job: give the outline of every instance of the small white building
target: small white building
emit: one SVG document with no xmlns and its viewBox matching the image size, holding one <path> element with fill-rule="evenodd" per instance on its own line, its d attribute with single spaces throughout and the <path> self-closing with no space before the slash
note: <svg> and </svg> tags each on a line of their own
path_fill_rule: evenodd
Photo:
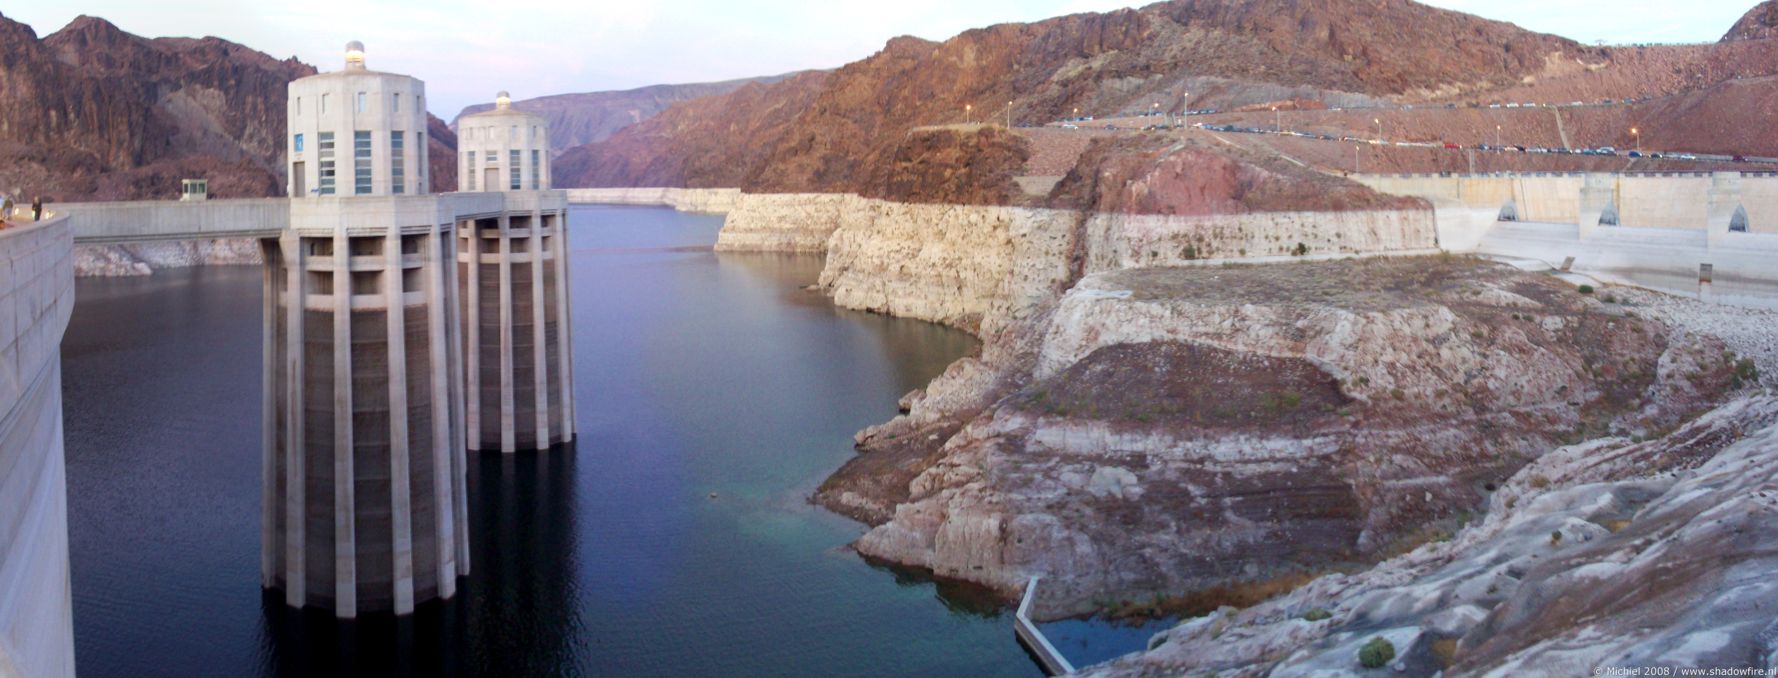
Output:
<svg viewBox="0 0 1778 678">
<path fill-rule="evenodd" d="M 363 45 L 355 41 L 347 45 L 344 69 L 295 80 L 288 85 L 288 191 L 293 198 L 329 195 L 350 196 L 416 195 L 428 193 L 427 118 L 424 83 L 415 77 L 367 70 Z"/>
<path fill-rule="evenodd" d="M 494 109 L 462 117 L 458 124 L 458 190 L 464 192 L 487 192 L 529 190 L 548 190 L 550 186 L 550 163 L 547 121 L 541 116 L 512 108 L 510 96 L 502 90 L 497 96 Z"/>
</svg>

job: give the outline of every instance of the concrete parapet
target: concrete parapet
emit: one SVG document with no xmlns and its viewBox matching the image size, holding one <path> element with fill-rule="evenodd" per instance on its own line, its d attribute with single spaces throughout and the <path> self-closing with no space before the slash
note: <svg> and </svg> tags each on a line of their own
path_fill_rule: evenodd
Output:
<svg viewBox="0 0 1778 678">
<path fill-rule="evenodd" d="M 714 214 L 726 214 L 734 209 L 742 195 L 740 189 L 731 188 L 699 189 L 657 187 L 653 188 L 603 188 L 565 189 L 569 201 L 576 204 L 634 205 L 645 206 L 669 206 L 683 212 Z"/>
<path fill-rule="evenodd" d="M 0 675 L 74 676 L 74 665 L 59 345 L 74 306 L 73 240 L 66 215 L 0 230 L 0 346 L 0 446 Z"/>
<path fill-rule="evenodd" d="M 172 240 L 274 237 L 289 224 L 289 200 L 284 198 L 213 200 L 197 202 L 149 201 L 63 203 L 52 206 L 57 212 L 67 214 L 74 241 L 81 244 L 106 244 Z"/>
</svg>

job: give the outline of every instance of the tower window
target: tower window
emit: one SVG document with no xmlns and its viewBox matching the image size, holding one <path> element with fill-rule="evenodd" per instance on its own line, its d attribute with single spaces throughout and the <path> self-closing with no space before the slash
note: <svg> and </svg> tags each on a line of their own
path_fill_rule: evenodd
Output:
<svg viewBox="0 0 1778 678">
<path fill-rule="evenodd" d="M 326 93 L 321 95 L 320 102 L 320 113 L 325 115 L 328 111 L 328 107 L 330 95 Z"/>
<path fill-rule="evenodd" d="M 521 151 L 517 150 L 511 150 L 509 154 L 509 162 L 510 186 L 512 190 L 519 190 L 522 188 L 521 179 L 522 174 L 521 161 Z"/>
<path fill-rule="evenodd" d="M 294 152 L 299 153 L 304 152 L 304 134 L 299 133 L 294 135 Z"/>
<path fill-rule="evenodd" d="M 396 194 L 403 194 L 405 190 L 404 132 L 398 131 L 391 131 L 391 193 Z"/>
<path fill-rule="evenodd" d="M 467 154 L 466 166 L 468 179 L 467 185 L 470 192 L 477 191 L 476 151 L 468 151 Z"/>
<path fill-rule="evenodd" d="M 400 94 L 398 93 L 393 94 L 392 112 L 400 112 Z"/>
<path fill-rule="evenodd" d="M 540 179 L 541 175 L 540 150 L 533 149 L 531 152 L 531 190 L 540 190 Z"/>
<path fill-rule="evenodd" d="M 369 194 L 373 191 L 371 136 L 371 131 L 354 131 L 354 142 L 355 194 Z"/>
<path fill-rule="evenodd" d="M 336 193 L 336 169 L 334 155 L 335 147 L 334 134 L 330 132 L 319 132 L 318 138 L 319 179 L 318 193 L 322 195 L 332 195 Z"/>
<path fill-rule="evenodd" d="M 297 97 L 295 101 L 295 113 L 297 117 L 301 117 L 302 113 L 302 97 Z"/>
<path fill-rule="evenodd" d="M 518 126 L 514 125 L 509 128 L 509 141 L 517 141 L 519 138 L 518 130 Z"/>
<path fill-rule="evenodd" d="M 357 93 L 356 102 L 356 111 L 361 113 L 366 111 L 367 103 L 367 97 L 366 93 L 361 91 Z"/>
</svg>

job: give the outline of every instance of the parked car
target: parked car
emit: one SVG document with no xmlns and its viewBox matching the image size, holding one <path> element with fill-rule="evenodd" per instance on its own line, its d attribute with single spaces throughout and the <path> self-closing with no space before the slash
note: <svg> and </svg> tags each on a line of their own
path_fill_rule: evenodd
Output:
<svg viewBox="0 0 1778 678">
<path fill-rule="evenodd" d="M 1628 153 L 1628 157 L 1633 158 L 1641 158 L 1645 156 L 1639 151 L 1635 151 L 1633 150 Z"/>
<path fill-rule="evenodd" d="M 1461 150 L 1461 146 L 1457 144 L 1449 142 L 1445 142 L 1443 145 L 1444 148 L 1450 150 Z"/>
<path fill-rule="evenodd" d="M 1741 155 L 1735 155 L 1732 160 L 1733 162 L 1740 163 L 1746 163 L 1747 159 Z"/>
</svg>

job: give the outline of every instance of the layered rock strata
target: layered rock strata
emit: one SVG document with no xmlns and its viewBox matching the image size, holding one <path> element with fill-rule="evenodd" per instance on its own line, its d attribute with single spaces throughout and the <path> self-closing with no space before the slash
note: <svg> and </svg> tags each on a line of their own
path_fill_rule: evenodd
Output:
<svg viewBox="0 0 1778 678">
<path fill-rule="evenodd" d="M 877 526 L 855 544 L 861 553 L 988 586 L 1011 598 L 1031 575 L 1045 576 L 1036 611 L 1041 617 L 1079 614 L 1212 589 L 1237 589 L 1369 562 L 1487 504 L 1488 488 L 1561 442 L 1614 431 L 1636 436 L 1664 430 L 1722 398 L 1734 381 L 1720 342 L 1612 312 L 1555 280 L 1460 257 L 1416 257 L 1244 267 L 1151 268 L 1090 274 L 1065 295 L 987 333 L 983 358 L 963 361 L 906 402 L 910 414 L 859 434 L 862 455 L 822 486 L 819 501 Z"/>
<path fill-rule="evenodd" d="M 1646 441 L 1616 437 L 1565 447 L 1528 464 L 1491 495 L 1487 514 L 1450 538 L 1436 541 L 1363 572 L 1325 576 L 1284 596 L 1246 609 L 1224 608 L 1153 637 L 1149 650 L 1093 669 L 1088 675 L 1357 675 L 1359 647 L 1381 637 L 1395 647 L 1397 671 L 1412 675 L 1585 675 L 1612 667 L 1769 669 L 1775 665 L 1771 608 L 1778 605 L 1778 586 L 1769 577 L 1778 560 L 1778 410 L 1778 398 L 1755 396 L 1731 402 L 1665 436 Z"/>
</svg>

